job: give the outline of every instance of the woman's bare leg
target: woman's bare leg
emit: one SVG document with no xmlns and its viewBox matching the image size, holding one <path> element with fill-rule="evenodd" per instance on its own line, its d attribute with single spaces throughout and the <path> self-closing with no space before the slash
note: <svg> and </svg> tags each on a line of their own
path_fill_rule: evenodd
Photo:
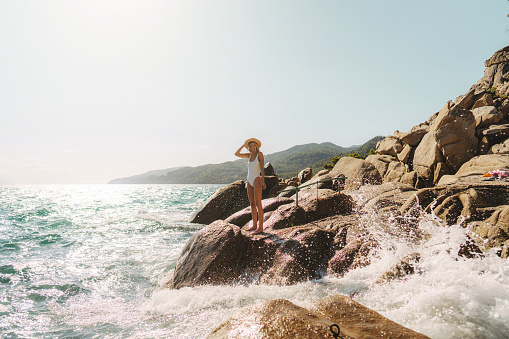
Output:
<svg viewBox="0 0 509 339">
<path fill-rule="evenodd" d="M 254 234 L 258 234 L 263 232 L 264 212 L 262 206 L 262 184 L 261 177 L 260 179 L 259 177 L 255 179 L 254 184 L 254 192 L 255 208 L 257 209 L 258 213 L 258 226 L 255 231 Z M 253 227 L 256 227 L 255 219 L 253 217 Z"/>
<path fill-rule="evenodd" d="M 255 230 L 257 227 L 257 214 L 258 216 L 256 205 L 255 197 L 254 193 L 254 189 L 248 182 L 247 185 L 247 192 L 251 207 L 252 219 L 253 225 L 245 230 L 248 231 Z"/>
</svg>

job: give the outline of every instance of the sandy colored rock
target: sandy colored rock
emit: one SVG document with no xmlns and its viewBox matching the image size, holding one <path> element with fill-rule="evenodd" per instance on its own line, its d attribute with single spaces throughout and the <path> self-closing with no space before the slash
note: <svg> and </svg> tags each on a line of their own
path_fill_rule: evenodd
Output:
<svg viewBox="0 0 509 339">
<path fill-rule="evenodd" d="M 394 136 L 389 136 L 384 139 L 378 142 L 376 146 L 376 152 L 377 154 L 386 155 L 384 154 L 395 156 L 402 150 L 403 146 L 403 145 L 402 141 Z"/>
<path fill-rule="evenodd" d="M 376 154 L 374 155 L 370 155 L 364 160 L 366 161 L 372 164 L 373 164 L 378 171 L 381 177 L 384 177 L 391 162 L 397 161 L 397 158 L 390 155 L 380 155 Z"/>
<path fill-rule="evenodd" d="M 446 164 L 454 171 L 459 169 L 461 165 L 477 155 L 478 140 L 475 134 L 475 119 L 473 115 L 470 111 L 466 110 L 459 106 L 455 106 L 445 114 L 440 113 L 434 125 L 436 131 L 435 138 L 438 146 L 445 159 Z"/>
<path fill-rule="evenodd" d="M 412 149 L 412 147 L 408 144 L 406 145 L 405 145 L 403 149 L 397 156 L 398 160 L 404 163 L 407 163 L 409 159 Z"/>
<path fill-rule="evenodd" d="M 489 154 L 485 155 L 481 155 L 473 158 L 461 166 L 455 175 L 468 174 L 479 174 L 481 175 L 487 172 L 498 169 L 505 169 L 509 170 L 509 155 L 505 154 Z"/>
<path fill-rule="evenodd" d="M 509 154 L 509 138 L 502 143 L 491 146 L 490 153 L 495 154 Z"/>
<path fill-rule="evenodd" d="M 481 98 L 476 101 L 472 108 L 473 109 L 486 106 L 492 106 L 493 104 L 493 98 L 491 94 L 487 93 L 485 93 Z"/>
<path fill-rule="evenodd" d="M 504 206 L 499 206 L 490 218 L 480 224 L 475 230 L 475 232 L 479 238 L 479 242 L 486 250 L 495 247 L 502 247 L 509 239 L 509 204 Z M 507 258 L 507 249 L 506 252 L 500 254 Z"/>
<path fill-rule="evenodd" d="M 475 119 L 477 128 L 495 123 L 499 122 L 505 115 L 496 108 L 497 107 L 491 106 L 485 106 L 478 108 L 472 109 L 472 113 Z"/>
<path fill-rule="evenodd" d="M 417 146 L 422 139 L 424 135 L 430 131 L 430 129 L 429 125 L 425 123 L 421 123 L 421 124 L 414 126 L 409 132 L 405 133 L 399 132 L 397 136 L 406 144 L 412 146 Z"/>
<path fill-rule="evenodd" d="M 413 161 L 414 170 L 416 171 L 418 175 L 424 177 L 428 179 L 431 178 L 434 173 L 434 168 L 437 163 L 444 161 L 443 155 L 439 147 L 436 136 L 436 131 L 431 131 L 426 134 L 417 148 L 416 148 Z"/>
<path fill-rule="evenodd" d="M 474 90 L 470 90 L 467 94 L 460 96 L 459 97 L 455 99 L 455 103 L 460 106 L 466 109 L 470 109 L 474 104 L 475 103 L 474 96 L 475 91 Z"/>
<path fill-rule="evenodd" d="M 336 164 L 328 176 L 332 177 L 336 177 L 340 175 L 343 175 L 347 177 L 345 189 L 356 189 L 361 186 L 367 184 L 377 184 L 381 183 L 382 179 L 377 169 L 370 163 L 364 160 L 351 157 L 342 157 Z"/>
<path fill-rule="evenodd" d="M 276 339 L 299 338 L 305 339 L 332 338 L 330 327 L 334 323 L 340 326 L 340 334 L 344 339 L 359 338 L 428 338 L 428 337 L 398 324 L 386 318 L 374 311 L 345 296 L 339 295 L 333 295 L 316 301 L 304 307 L 298 306 L 287 300 L 283 299 L 267 300 L 255 305 L 244 308 L 234 314 L 208 335 L 208 339 L 233 338 L 271 338 Z"/>
<path fill-rule="evenodd" d="M 398 161 L 394 161 L 389 164 L 387 171 L 384 177 L 383 178 L 383 182 L 400 182 L 400 181 L 405 174 L 409 172 L 408 165 Z"/>
</svg>

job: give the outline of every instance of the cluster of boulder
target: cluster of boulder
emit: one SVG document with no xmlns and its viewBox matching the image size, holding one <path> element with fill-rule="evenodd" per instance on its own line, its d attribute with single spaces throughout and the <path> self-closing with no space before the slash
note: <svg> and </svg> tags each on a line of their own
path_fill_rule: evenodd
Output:
<svg viewBox="0 0 509 339">
<path fill-rule="evenodd" d="M 255 236 L 243 230 L 251 225 L 251 214 L 244 181 L 239 181 L 226 186 L 215 192 L 193 216 L 191 222 L 207 224 L 188 241 L 178 260 L 172 277 L 167 286 L 173 288 L 190 287 L 205 284 L 254 283 L 286 285 L 330 275 L 341 275 L 356 267 L 367 265 L 379 246 L 375 237 L 363 221 L 364 216 L 375 210 L 377 217 L 391 219 L 383 231 L 416 240 L 420 237 L 417 224 L 424 215 L 434 214 L 444 220 L 445 224 L 461 224 L 470 230 L 471 240 L 460 248 L 458 254 L 467 257 L 477 256 L 494 247 L 501 257 L 509 256 L 509 182 L 500 178 L 484 178 L 483 174 L 496 170 L 509 170 L 509 46 L 498 51 L 486 63 L 485 76 L 465 94 L 448 103 L 425 122 L 415 126 L 408 133 L 396 132 L 378 143 L 376 153 L 364 159 L 343 156 L 331 170 L 322 170 L 314 176 L 310 168 L 303 170 L 298 177 L 288 180 L 279 179 L 269 163 L 266 167 L 266 189 L 264 193 L 265 232 Z M 413 272 L 413 265 L 420 259 L 417 253 L 401 259 L 379 279 L 394 279 Z M 210 335 L 215 338 L 226 330 L 224 324 Z M 227 323 L 230 330 L 238 317 L 234 315 Z M 340 193 L 335 178 L 343 178 Z M 267 318 L 263 328 L 270 329 L 269 322 Z M 329 323 L 321 317 L 318 322 Z"/>
</svg>

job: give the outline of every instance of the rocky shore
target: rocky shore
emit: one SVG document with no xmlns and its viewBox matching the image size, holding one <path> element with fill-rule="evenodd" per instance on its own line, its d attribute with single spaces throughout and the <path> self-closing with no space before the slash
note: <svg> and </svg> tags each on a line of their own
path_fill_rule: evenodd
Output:
<svg viewBox="0 0 509 339">
<path fill-rule="evenodd" d="M 264 192 L 265 233 L 254 236 L 245 230 L 251 221 L 244 181 L 237 181 L 218 190 L 194 215 L 191 221 L 207 225 L 189 240 L 178 259 L 173 276 L 167 287 L 176 289 L 207 284 L 221 284 L 252 283 L 286 285 L 333 275 L 340 276 L 357 267 L 367 265 L 379 246 L 364 217 L 371 211 L 376 210 L 378 218 L 391 220 L 390 226 L 382 231 L 407 237 L 412 241 L 418 241 L 422 235 L 417 226 L 423 216 L 433 214 L 449 225 L 458 224 L 469 230 L 470 239 L 458 248 L 458 254 L 465 257 L 482 256 L 485 251 L 493 249 L 504 259 L 509 255 L 509 181 L 502 176 L 483 177 L 487 172 L 498 170 L 509 172 L 509 46 L 496 52 L 486 63 L 485 75 L 463 95 L 448 102 L 428 119 L 405 133 L 397 131 L 378 143 L 375 155 L 371 155 L 364 160 L 350 157 L 342 157 L 330 171 L 325 170 L 313 175 L 311 169 L 305 169 L 296 177 L 289 180 L 279 179 L 270 164 L 266 164 L 267 188 Z M 256 315 L 248 319 L 241 314 L 235 314 L 210 334 L 210 338 L 245 337 L 248 330 L 273 338 L 286 337 L 280 333 L 307 338 L 313 337 L 312 333 L 326 333 L 331 323 L 339 323 L 347 338 L 379 337 L 378 333 L 399 333 L 393 337 L 410 338 L 424 336 L 396 324 L 342 296 L 335 296 L 326 300 L 320 300 L 306 309 L 282 300 L 274 300 L 253 306 L 247 311 Z M 410 255 L 386 272 L 380 279 L 393 279 L 414 273 L 414 265 L 419 259 L 419 255 Z M 328 303 L 327 309 L 336 307 L 337 314 L 329 314 L 320 306 Z M 327 180 L 345 176 L 344 182 Z M 298 204 L 294 191 L 287 188 L 298 188 Z"/>
</svg>

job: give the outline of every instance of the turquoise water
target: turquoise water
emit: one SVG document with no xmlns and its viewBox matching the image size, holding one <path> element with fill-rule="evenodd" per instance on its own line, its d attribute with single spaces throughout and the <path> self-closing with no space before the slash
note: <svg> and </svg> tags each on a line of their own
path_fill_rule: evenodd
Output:
<svg viewBox="0 0 509 339">
<path fill-rule="evenodd" d="M 419 223 L 420 231 L 427 235 L 419 244 L 408 240 L 404 235 L 383 233 L 387 227 L 374 211 L 362 216 L 361 223 L 376 236 L 383 246 L 368 266 L 354 270 L 342 277 L 330 277 L 291 286 L 244 285 L 208 286 L 170 290 L 164 288 L 184 243 L 202 226 L 186 223 L 192 212 L 220 186 L 214 185 L 68 185 L 64 186 L 0 186 L 0 334 L 7 338 L 203 338 L 235 311 L 266 299 L 284 298 L 300 305 L 337 293 L 347 295 L 397 322 L 434 338 L 509 338 L 509 263 L 491 251 L 483 258 L 466 259 L 457 255 L 458 247 L 465 241 L 468 230 L 460 226 L 447 227 L 433 215 L 425 216 Z M 384 281 L 379 278 L 393 265 L 410 253 L 417 253 L 422 257 L 416 268 L 416 274 L 391 281 Z"/>
<path fill-rule="evenodd" d="M 4 337 L 93 337 L 97 335 L 114 334 L 129 336 L 136 326 L 144 326 L 144 318 L 135 308 L 157 288 L 158 280 L 170 272 L 183 244 L 200 226 L 186 222 L 194 209 L 220 186 L 214 185 L 197 186 L 193 185 L 70 185 L 66 186 L 0 186 L 0 329 Z"/>
</svg>

